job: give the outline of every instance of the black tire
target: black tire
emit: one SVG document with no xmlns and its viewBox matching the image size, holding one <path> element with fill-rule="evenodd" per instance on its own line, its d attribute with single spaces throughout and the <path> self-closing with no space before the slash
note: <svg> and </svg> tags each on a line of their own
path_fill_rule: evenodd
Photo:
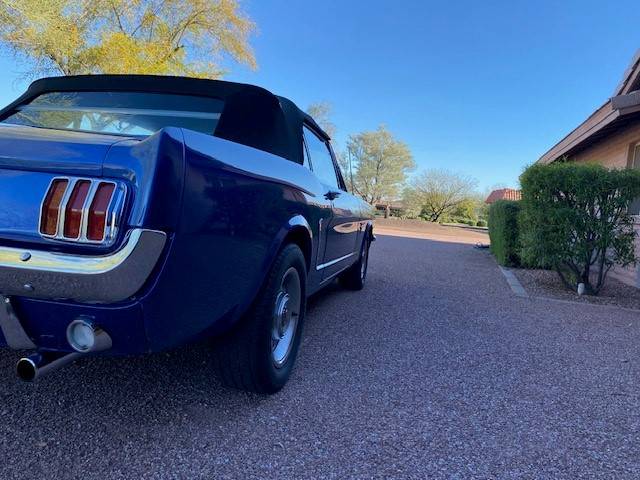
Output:
<svg viewBox="0 0 640 480">
<path fill-rule="evenodd" d="M 300 343 L 306 308 L 306 265 L 304 255 L 296 244 L 288 244 L 281 250 L 273 264 L 251 308 L 232 330 L 217 339 L 214 352 L 216 367 L 220 378 L 225 385 L 242 390 L 263 394 L 271 394 L 277 392 L 286 384 L 295 362 Z M 288 300 L 283 300 L 284 285 L 285 277 L 288 289 L 293 290 L 296 273 L 299 278 L 299 309 L 296 318 L 293 314 L 293 305 L 287 310 Z M 280 364 L 274 359 L 280 342 L 295 319 L 295 324 L 284 356 Z M 281 333 L 287 323 L 287 330 L 279 340 L 275 340 L 276 331 Z M 289 314 L 288 322 L 282 320 Z M 278 347 L 272 348 L 275 341 Z M 282 315 L 277 315 L 278 310 Z"/>
<path fill-rule="evenodd" d="M 342 286 L 351 290 L 361 290 L 365 285 L 368 267 L 369 251 L 371 240 L 370 233 L 366 231 L 362 244 L 358 261 L 348 269 L 340 275 L 339 280 Z"/>
</svg>

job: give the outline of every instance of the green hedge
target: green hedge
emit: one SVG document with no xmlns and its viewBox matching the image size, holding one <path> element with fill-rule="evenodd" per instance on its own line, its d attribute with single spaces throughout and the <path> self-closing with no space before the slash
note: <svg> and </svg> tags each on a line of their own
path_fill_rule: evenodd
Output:
<svg viewBox="0 0 640 480">
<path fill-rule="evenodd" d="M 583 283 L 587 293 L 598 294 L 605 282 L 608 273 L 615 263 L 622 266 L 634 265 L 639 259 L 634 250 L 635 233 L 633 219 L 629 214 L 629 205 L 640 196 L 640 171 L 632 169 L 615 169 L 609 170 L 598 164 L 557 162 L 549 165 L 536 164 L 528 167 L 520 177 L 523 198 L 520 217 L 521 233 L 520 237 L 521 260 L 554 267 L 567 287 L 575 291 L 577 284 Z"/>
<path fill-rule="evenodd" d="M 501 200 L 492 204 L 489 209 L 488 223 L 490 240 L 490 249 L 500 264 L 506 266 L 515 266 L 520 265 L 519 250 L 518 218 L 520 210 L 519 202 L 513 201 Z"/>
</svg>

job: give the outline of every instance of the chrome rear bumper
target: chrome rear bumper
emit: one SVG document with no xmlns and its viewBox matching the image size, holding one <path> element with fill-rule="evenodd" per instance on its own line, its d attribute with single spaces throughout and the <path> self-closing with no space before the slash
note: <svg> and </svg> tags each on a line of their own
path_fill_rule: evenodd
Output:
<svg viewBox="0 0 640 480">
<path fill-rule="evenodd" d="M 0 294 L 7 296 L 20 296 L 45 299 L 70 300 L 87 303 L 112 303 L 124 300 L 132 296 L 140 289 L 151 273 L 159 258 L 166 242 L 166 234 L 160 231 L 141 229 L 134 229 L 129 232 L 122 248 L 112 254 L 101 256 L 75 255 L 60 253 L 4 247 L 0 247 Z"/>
</svg>

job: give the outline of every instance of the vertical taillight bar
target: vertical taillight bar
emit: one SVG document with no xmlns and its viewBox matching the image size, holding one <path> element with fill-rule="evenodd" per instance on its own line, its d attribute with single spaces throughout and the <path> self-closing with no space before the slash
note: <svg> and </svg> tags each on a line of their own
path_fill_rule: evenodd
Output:
<svg viewBox="0 0 640 480">
<path fill-rule="evenodd" d="M 116 238 L 119 218 L 123 208 L 126 189 L 123 185 L 118 186 L 115 182 L 83 178 L 54 178 L 47 191 L 41 207 L 39 231 L 44 236 L 59 240 L 76 241 L 82 243 L 97 243 L 110 246 Z"/>
<path fill-rule="evenodd" d="M 87 227 L 87 239 L 94 241 L 101 241 L 104 239 L 107 222 L 107 216 L 108 210 L 115 188 L 114 183 L 101 182 L 97 188 L 89 209 L 89 213 Z"/>
<path fill-rule="evenodd" d="M 61 203 L 68 184 L 68 179 L 57 179 L 52 182 L 46 195 L 41 209 L 40 228 L 40 233 L 44 235 L 53 236 L 57 234 L 59 216 Z"/>
<path fill-rule="evenodd" d="M 82 221 L 83 208 L 90 188 L 91 182 L 87 180 L 78 180 L 75 184 L 72 192 L 67 202 L 65 210 L 64 225 L 63 232 L 65 238 L 73 239 L 77 239 L 80 237 Z"/>
</svg>

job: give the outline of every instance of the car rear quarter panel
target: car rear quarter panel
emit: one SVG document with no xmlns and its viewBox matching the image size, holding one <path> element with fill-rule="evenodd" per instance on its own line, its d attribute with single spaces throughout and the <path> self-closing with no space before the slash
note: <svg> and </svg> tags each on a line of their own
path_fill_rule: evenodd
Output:
<svg viewBox="0 0 640 480">
<path fill-rule="evenodd" d="M 142 227 L 172 232 L 176 229 L 180 213 L 182 192 L 185 173 L 184 146 L 182 130 L 177 128 L 165 128 L 142 141 L 127 139 L 112 146 L 104 162 L 103 169 L 103 177 L 122 179 L 127 181 L 132 190 L 130 210 L 127 214 L 129 227 Z"/>
<path fill-rule="evenodd" d="M 171 251 L 157 284 L 145 300 L 144 309 L 147 332 L 152 349 L 160 349 L 184 342 L 203 334 L 214 334 L 228 328 L 249 307 L 289 229 L 316 226 L 321 218 L 331 216 L 331 208 L 315 200 L 321 188 L 316 178 L 303 166 L 261 151 L 207 135 L 184 130 L 185 168 L 181 213 Z M 315 258 L 316 242 L 312 242 L 311 258 Z"/>
</svg>

